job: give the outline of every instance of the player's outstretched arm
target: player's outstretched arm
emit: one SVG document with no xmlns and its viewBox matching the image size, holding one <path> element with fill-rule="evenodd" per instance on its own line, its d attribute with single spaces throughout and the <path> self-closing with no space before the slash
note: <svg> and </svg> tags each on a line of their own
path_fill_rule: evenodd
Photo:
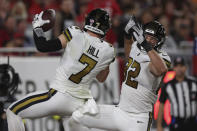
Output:
<svg viewBox="0 0 197 131">
<path fill-rule="evenodd" d="M 128 61 L 129 55 L 131 48 L 131 44 L 132 46 L 133 40 L 131 39 L 127 39 L 125 36 L 124 41 L 124 46 L 125 56 L 125 60 Z"/>
<path fill-rule="evenodd" d="M 164 61 L 158 54 L 155 50 L 152 50 L 148 52 L 148 54 L 150 58 L 151 62 L 150 62 L 149 66 L 151 73 L 155 75 L 156 76 L 160 76 L 164 74 L 168 71 L 168 69 Z"/>
<path fill-rule="evenodd" d="M 98 73 L 96 77 L 99 82 L 103 82 L 107 79 L 109 72 L 109 65 L 107 68 L 99 72 L 99 75 Z"/>
<path fill-rule="evenodd" d="M 144 33 L 142 26 L 139 22 L 136 21 L 135 17 L 132 16 L 130 20 L 130 25 L 131 25 L 128 30 L 129 30 L 129 35 L 130 33 L 133 37 L 138 43 L 139 44 L 144 48 L 150 58 L 150 62 L 151 61 L 149 66 L 150 70 L 151 73 L 156 76 L 160 76 L 167 72 L 168 69 L 164 61 L 159 55 L 152 47 L 152 45 L 147 42 L 145 38 Z"/>
<path fill-rule="evenodd" d="M 128 60 L 129 56 L 129 55 L 133 41 L 131 31 L 132 26 L 134 26 L 133 20 L 132 22 L 130 19 L 125 27 L 124 32 L 124 44 L 125 56 L 126 62 Z"/>
<path fill-rule="evenodd" d="M 162 103 L 160 103 L 158 115 L 157 122 L 157 131 L 163 131 L 162 122 L 163 116 L 164 104 Z"/>
<path fill-rule="evenodd" d="M 58 38 L 50 40 L 46 40 L 44 32 L 42 28 L 41 27 L 45 24 L 51 22 L 48 20 L 44 20 L 42 19 L 43 11 L 39 14 L 36 14 L 32 23 L 33 29 L 33 34 L 36 47 L 40 52 L 48 52 L 57 51 L 61 49 L 66 47 L 67 42 L 64 36 L 62 35 L 61 34 Z"/>
</svg>

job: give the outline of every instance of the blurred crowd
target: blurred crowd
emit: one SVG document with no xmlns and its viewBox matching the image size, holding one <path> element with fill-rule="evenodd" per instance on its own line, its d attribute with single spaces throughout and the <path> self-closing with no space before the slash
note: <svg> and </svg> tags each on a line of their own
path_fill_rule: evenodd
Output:
<svg viewBox="0 0 197 131">
<path fill-rule="evenodd" d="M 111 17 L 112 27 L 109 31 L 105 39 L 116 47 L 121 48 L 123 47 L 123 29 L 131 14 L 134 14 L 142 23 L 146 23 L 152 20 L 157 20 L 161 22 L 164 26 L 166 30 L 167 36 L 166 45 L 170 48 L 178 48 L 186 42 L 192 45 L 194 39 L 197 34 L 197 0 L 0 0 L 0 47 L 33 47 L 34 43 L 32 35 L 32 28 L 31 24 L 33 17 L 35 14 L 47 9 L 52 8 L 56 10 L 56 21 L 55 26 L 52 31 L 48 34 L 49 38 L 53 38 L 57 36 L 62 32 L 64 28 L 72 25 L 76 25 L 83 28 L 84 20 L 85 17 L 88 12 L 95 8 L 103 8 L 108 11 Z"/>
</svg>

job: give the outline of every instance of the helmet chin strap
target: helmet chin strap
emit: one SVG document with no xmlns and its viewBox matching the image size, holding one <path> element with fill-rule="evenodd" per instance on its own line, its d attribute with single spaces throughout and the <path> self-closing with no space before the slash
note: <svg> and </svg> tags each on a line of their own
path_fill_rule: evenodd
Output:
<svg viewBox="0 0 197 131">
<path fill-rule="evenodd" d="M 159 47 L 160 49 L 163 44 L 165 40 L 165 38 L 162 38 L 154 47 L 155 50 L 158 50 Z"/>
</svg>

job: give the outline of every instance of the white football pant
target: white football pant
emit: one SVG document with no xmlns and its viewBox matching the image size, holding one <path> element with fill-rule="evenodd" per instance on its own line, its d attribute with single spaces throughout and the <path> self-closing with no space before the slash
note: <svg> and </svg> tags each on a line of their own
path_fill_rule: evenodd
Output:
<svg viewBox="0 0 197 131">
<path fill-rule="evenodd" d="M 57 115 L 64 116 L 71 116 L 73 111 L 74 111 L 80 107 L 85 104 L 85 99 L 81 99 L 73 97 L 70 95 L 66 93 L 61 93 L 53 89 L 49 89 L 51 90 L 43 92 L 40 91 L 32 93 L 28 95 L 22 99 L 15 102 L 7 109 L 7 115 L 8 127 L 9 131 L 25 131 L 24 126 L 22 120 L 24 118 L 39 118 L 47 116 Z"/>
<path fill-rule="evenodd" d="M 86 126 L 90 128 L 95 128 L 113 131 L 150 131 L 150 129 L 152 122 L 152 113 L 132 113 L 126 112 L 122 110 L 118 107 L 113 105 L 99 105 L 99 113 L 96 115 L 87 115 L 89 114 L 80 115 L 78 118 L 77 113 L 79 110 L 74 112 L 71 119 L 69 121 L 69 127 L 70 131 L 82 131 L 79 129 L 84 129 L 84 127 L 82 125 Z M 77 125 L 76 122 L 81 123 Z M 87 131 L 87 128 L 86 130 L 83 131 Z M 88 129 L 91 131 L 93 130 Z M 75 122 L 72 121 L 75 120 Z"/>
</svg>

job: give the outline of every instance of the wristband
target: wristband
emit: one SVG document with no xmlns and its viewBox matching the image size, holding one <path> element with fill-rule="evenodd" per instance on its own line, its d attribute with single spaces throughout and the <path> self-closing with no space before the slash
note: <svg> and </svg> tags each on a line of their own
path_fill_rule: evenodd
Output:
<svg viewBox="0 0 197 131">
<path fill-rule="evenodd" d="M 147 52 L 151 51 L 153 49 L 152 46 L 152 45 L 147 42 L 145 41 L 147 40 L 144 41 L 140 44 L 145 50 Z"/>
</svg>

